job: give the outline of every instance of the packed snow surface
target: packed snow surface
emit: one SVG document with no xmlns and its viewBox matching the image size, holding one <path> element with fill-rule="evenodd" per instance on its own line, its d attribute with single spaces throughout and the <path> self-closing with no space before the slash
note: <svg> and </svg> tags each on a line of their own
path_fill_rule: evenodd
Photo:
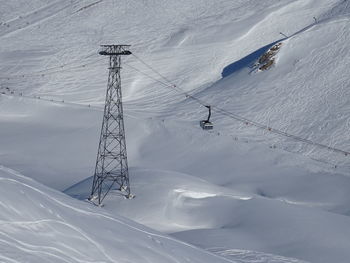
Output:
<svg viewBox="0 0 350 263">
<path fill-rule="evenodd" d="M 59 0 L 0 1 L 0 164 L 11 169 L 0 168 L 0 187 L 2 195 L 0 218 L 0 261 L 9 262 L 247 262 L 272 263 L 279 262 L 348 263 L 350 256 L 350 198 L 349 155 L 283 137 L 236 120 L 232 116 L 238 116 L 311 141 L 350 152 L 349 86 L 350 44 L 350 0 L 218 0 L 165 1 L 147 0 Z M 112 193 L 106 200 L 104 207 L 95 207 L 85 201 L 90 192 L 102 116 L 107 77 L 108 58 L 98 56 L 99 44 L 130 44 L 134 56 L 123 57 L 122 83 L 131 189 L 136 198 L 132 200 L 123 199 Z M 214 130 L 209 132 L 199 129 L 199 120 L 207 118 L 207 109 L 190 98 L 188 94 L 213 107 Z M 268 70 L 261 70 L 261 57 L 277 44 L 281 47 L 273 54 Z M 233 114 L 223 114 L 214 107 L 218 107 Z"/>
</svg>

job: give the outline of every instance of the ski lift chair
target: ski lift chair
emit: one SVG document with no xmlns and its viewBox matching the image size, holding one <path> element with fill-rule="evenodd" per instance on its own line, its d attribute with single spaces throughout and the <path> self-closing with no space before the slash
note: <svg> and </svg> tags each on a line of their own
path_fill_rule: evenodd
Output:
<svg viewBox="0 0 350 263">
<path fill-rule="evenodd" d="M 211 106 L 206 106 L 204 107 L 208 108 L 209 112 L 208 117 L 206 120 L 201 120 L 200 123 L 200 127 L 204 130 L 211 130 L 213 129 L 213 125 L 211 121 L 210 123 L 211 111 Z"/>
</svg>

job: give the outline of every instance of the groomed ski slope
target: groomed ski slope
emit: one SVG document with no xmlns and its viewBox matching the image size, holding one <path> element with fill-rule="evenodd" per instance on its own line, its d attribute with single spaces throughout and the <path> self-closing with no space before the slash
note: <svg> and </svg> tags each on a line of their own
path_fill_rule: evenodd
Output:
<svg viewBox="0 0 350 263">
<path fill-rule="evenodd" d="M 2 260 L 11 262 L 20 256 L 33 262 L 47 255 L 53 262 L 81 260 L 82 254 L 95 255 L 96 261 L 111 262 L 121 253 L 129 262 L 172 262 L 185 262 L 200 255 L 202 262 L 221 262 L 202 251 L 191 248 L 181 242 L 187 242 L 239 262 L 302 262 L 270 254 L 318 263 L 347 263 L 350 257 L 349 208 L 349 157 L 272 134 L 235 121 L 214 111 L 212 117 L 215 127 L 214 132 L 203 132 L 198 126 L 198 121 L 206 117 L 207 111 L 204 107 L 156 81 L 165 81 L 137 58 L 145 61 L 174 84 L 203 101 L 252 120 L 316 142 L 349 151 L 348 85 L 350 4 L 347 0 L 217 1 L 202 0 L 188 1 L 32 1 L 30 6 L 24 0 L 10 2 L 1 1 L 0 47 L 0 92 L 6 93 L 0 95 L 0 163 L 48 186 L 83 200 L 89 193 L 99 134 L 107 75 L 107 60 L 97 55 L 97 45 L 109 43 L 128 43 L 136 56 L 123 59 L 122 77 L 128 152 L 132 190 L 136 198 L 130 201 L 111 195 L 103 208 L 95 208 L 84 202 L 72 199 L 6 170 L 1 173 L 2 187 L 8 194 L 3 204 L 6 208 L 1 229 L 3 241 L 11 241 L 4 251 L 13 251 Z M 130 233 L 122 227 L 114 229 L 114 219 L 153 233 L 148 227 L 182 240 L 159 243 L 146 235 Z M 259 71 L 254 65 L 262 54 L 275 43 L 282 43 L 273 66 L 268 71 Z M 22 199 L 12 185 L 23 189 L 23 181 L 46 193 L 37 197 L 37 191 L 27 193 L 30 198 Z M 85 223 L 70 207 L 94 213 Z M 72 235 L 71 227 L 82 229 L 89 240 L 77 233 Z M 125 239 L 124 233 L 128 241 L 117 249 L 114 243 Z M 109 233 L 108 238 L 102 237 L 100 225 Z M 93 243 L 107 253 L 108 257 L 96 248 L 89 250 Z M 13 222 L 30 221 L 26 227 Z M 52 198 L 61 200 L 65 208 L 54 202 Z M 127 250 L 130 244 L 143 249 Z M 181 259 L 172 246 L 179 246 Z M 27 231 L 36 235 L 27 239 Z M 101 214 L 106 215 L 112 219 L 101 218 Z M 55 242 L 57 235 L 63 242 Z M 47 209 L 37 206 L 41 202 Z M 34 249 L 45 252 L 32 253 Z M 54 258 L 48 253 L 60 255 Z"/>
</svg>

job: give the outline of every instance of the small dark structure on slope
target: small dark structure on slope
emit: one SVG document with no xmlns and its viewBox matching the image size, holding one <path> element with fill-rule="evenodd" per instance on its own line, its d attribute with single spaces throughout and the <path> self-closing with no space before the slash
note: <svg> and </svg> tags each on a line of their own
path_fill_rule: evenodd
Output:
<svg viewBox="0 0 350 263">
<path fill-rule="evenodd" d="M 210 123 L 211 111 L 211 106 L 205 106 L 209 111 L 208 116 L 206 120 L 201 120 L 200 123 L 200 128 L 201 126 L 203 130 L 211 130 L 213 129 L 213 125 L 211 121 Z"/>
</svg>

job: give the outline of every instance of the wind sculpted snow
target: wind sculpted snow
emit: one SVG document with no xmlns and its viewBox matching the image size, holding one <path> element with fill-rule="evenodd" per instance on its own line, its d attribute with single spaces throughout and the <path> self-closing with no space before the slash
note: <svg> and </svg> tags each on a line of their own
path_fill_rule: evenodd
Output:
<svg viewBox="0 0 350 263">
<path fill-rule="evenodd" d="M 213 109 L 214 131 L 206 132 L 199 128 L 199 120 L 207 118 L 207 109 L 177 91 L 174 85 L 205 102 L 248 119 L 312 141 L 349 151 L 349 41 L 349 0 L 272 1 L 221 0 L 167 1 L 94 0 L 82 1 L 8 1 L 0 0 L 0 163 L 42 183 L 79 199 L 75 200 L 5 169 L 1 171 L 1 191 L 6 198 L 2 203 L 0 260 L 7 262 L 69 261 L 136 262 L 225 262 L 221 255 L 235 262 L 288 262 L 347 263 L 350 257 L 349 208 L 349 156 L 295 141 L 239 122 Z M 83 200 L 89 195 L 95 161 L 106 87 L 108 60 L 98 56 L 98 45 L 108 43 L 132 44 L 131 51 L 136 55 L 123 59 L 122 82 L 131 186 L 136 199 L 126 200 L 110 195 L 103 208 L 92 207 Z M 283 43 L 269 70 L 259 71 L 254 65 L 271 46 L 279 41 Z M 216 257 L 206 250 L 220 255 Z"/>
</svg>

